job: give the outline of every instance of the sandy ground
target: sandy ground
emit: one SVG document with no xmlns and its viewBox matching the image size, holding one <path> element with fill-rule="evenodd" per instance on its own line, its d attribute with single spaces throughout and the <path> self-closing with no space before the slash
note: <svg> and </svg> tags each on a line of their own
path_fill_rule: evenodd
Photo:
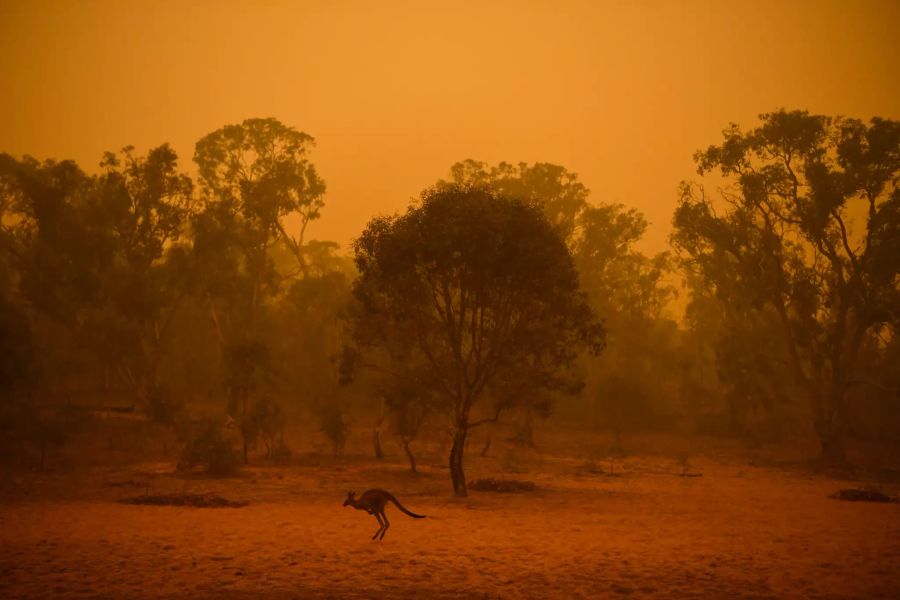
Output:
<svg viewBox="0 0 900 600">
<path fill-rule="evenodd" d="M 900 598 L 900 505 L 834 501 L 828 495 L 851 484 L 812 474 L 703 459 L 691 463 L 701 477 L 682 477 L 674 460 L 636 456 L 616 463 L 617 477 L 589 471 L 575 459 L 544 457 L 539 467 L 511 476 L 536 482 L 538 490 L 521 494 L 473 493 L 465 500 L 451 499 L 446 469 L 426 465 L 418 477 L 405 472 L 401 462 L 379 463 L 361 458 L 328 465 L 260 466 L 230 480 L 182 479 L 170 474 L 171 464 L 160 463 L 113 469 L 93 469 L 89 474 L 28 476 L 9 483 L 21 487 L 0 504 L 0 598 L 169 598 L 289 598 L 574 598 L 614 597 L 707 598 Z M 416 521 L 389 507 L 392 526 L 382 543 L 369 540 L 378 525 L 370 515 L 340 506 L 347 490 L 381 486 L 394 492 L 411 509 L 430 517 Z M 153 492 L 214 492 L 251 503 L 247 507 L 214 509 L 124 505 L 116 500 L 149 490 Z M 472 459 L 469 477 L 496 475 L 487 459 Z"/>
</svg>

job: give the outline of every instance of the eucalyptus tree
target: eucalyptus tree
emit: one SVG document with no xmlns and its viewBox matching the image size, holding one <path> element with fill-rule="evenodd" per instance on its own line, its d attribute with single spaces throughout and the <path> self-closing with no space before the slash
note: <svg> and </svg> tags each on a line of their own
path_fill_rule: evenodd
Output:
<svg viewBox="0 0 900 600">
<path fill-rule="evenodd" d="M 194 159 L 198 166 L 205 208 L 194 222 L 194 254 L 200 281 L 220 343 L 230 411 L 238 422 L 242 432 L 244 462 L 248 460 L 248 446 L 253 435 L 249 414 L 251 400 L 261 400 L 272 377 L 271 343 L 265 340 L 261 318 L 267 302 L 280 294 L 286 288 L 285 281 L 309 274 L 309 264 L 305 236 L 309 223 L 319 217 L 324 201 L 325 184 L 308 156 L 315 139 L 272 118 L 246 120 L 239 124 L 227 125 L 203 137 L 196 144 Z M 281 248 L 286 248 L 296 260 L 296 269 L 286 274 L 278 269 L 274 257 Z"/>
<path fill-rule="evenodd" d="M 724 131 L 724 141 L 694 155 L 701 176 L 716 169 L 729 184 L 715 200 L 701 186 L 685 184 L 674 218 L 673 245 L 680 251 L 685 264 L 706 282 L 726 309 L 774 311 L 793 378 L 806 395 L 824 461 L 844 460 L 848 389 L 860 368 L 859 350 L 872 335 L 895 336 L 900 312 L 900 123 L 875 117 L 869 122 L 782 110 L 760 116 L 761 123 L 746 133 L 734 124 Z"/>
<path fill-rule="evenodd" d="M 429 380 L 437 388 L 453 434 L 449 465 L 455 495 L 467 495 L 463 462 L 466 437 L 472 428 L 496 419 L 500 412 L 477 420 L 472 413 L 489 394 L 489 388 L 513 374 L 527 372 L 534 389 L 572 390 L 571 373 L 567 370 L 584 347 L 598 353 L 604 345 L 604 330 L 593 314 L 581 289 L 573 260 L 559 231 L 549 222 L 540 205 L 506 196 L 489 188 L 447 185 L 424 191 L 420 202 L 402 215 L 372 219 L 353 247 L 359 276 L 352 289 L 360 310 L 354 321 L 357 342 L 362 348 L 402 346 L 407 339 L 423 360 Z"/>
<path fill-rule="evenodd" d="M 674 289 L 665 280 L 671 270 L 668 252 L 649 256 L 635 248 L 650 225 L 642 212 L 616 203 L 592 202 L 590 191 L 576 174 L 561 166 L 548 163 L 501 163 L 494 165 L 466 159 L 451 166 L 449 180 L 438 182 L 439 187 L 457 184 L 487 186 L 499 193 L 536 203 L 564 239 L 572 254 L 581 282 L 592 307 L 605 324 L 609 333 L 609 347 L 600 359 L 587 361 L 589 387 L 585 396 L 594 399 L 593 412 L 618 430 L 625 421 L 647 421 L 651 399 L 658 400 L 665 381 L 673 376 L 675 344 L 672 333 L 675 326 L 663 317 L 664 309 L 674 294 Z M 540 415 L 548 413 L 539 403 L 526 403 L 523 418 L 530 425 L 532 413 Z"/>
<path fill-rule="evenodd" d="M 192 181 L 178 170 L 176 153 L 166 144 L 138 157 L 130 146 L 118 154 L 106 153 L 102 162 L 103 173 L 90 177 L 71 161 L 41 163 L 31 158 L 4 160 L 4 218 L 1 240 L 18 273 L 16 288 L 34 312 L 63 330 L 75 348 L 85 348 L 116 374 L 140 405 L 148 408 L 157 398 L 159 365 L 167 350 L 172 317 L 185 290 L 177 285 L 177 266 L 192 200 Z"/>
</svg>

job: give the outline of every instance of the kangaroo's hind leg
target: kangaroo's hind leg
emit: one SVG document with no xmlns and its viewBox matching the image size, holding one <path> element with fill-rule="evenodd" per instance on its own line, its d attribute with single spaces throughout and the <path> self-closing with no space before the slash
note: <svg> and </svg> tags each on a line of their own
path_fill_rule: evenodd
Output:
<svg viewBox="0 0 900 600">
<path fill-rule="evenodd" d="M 371 513 L 375 516 L 379 524 L 379 529 L 375 533 L 371 539 L 374 540 L 384 531 L 385 525 L 381 517 L 378 512 Z"/>
<path fill-rule="evenodd" d="M 390 524 L 386 516 L 386 513 L 382 512 L 381 514 L 381 518 L 383 521 L 383 526 L 380 537 L 380 540 L 383 540 L 385 534 L 390 525 Z"/>
</svg>

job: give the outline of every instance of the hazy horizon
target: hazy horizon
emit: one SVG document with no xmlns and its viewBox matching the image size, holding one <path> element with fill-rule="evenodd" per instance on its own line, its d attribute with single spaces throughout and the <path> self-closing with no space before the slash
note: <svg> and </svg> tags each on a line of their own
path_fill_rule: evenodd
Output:
<svg viewBox="0 0 900 600">
<path fill-rule="evenodd" d="M 858 117 L 900 118 L 900 45 L 894 28 L 900 20 L 900 2 L 537 2 L 367 3 L 351 2 L 178 3 L 170 2 L 1 2 L 0 10 L 0 70 L 7 85 L 0 102 L 0 148 L 15 155 L 75 160 L 85 169 L 96 170 L 103 152 L 134 144 L 140 153 L 166 141 L 178 152 L 182 168 L 193 174 L 193 145 L 203 134 L 250 117 L 274 117 L 317 138 L 312 159 L 328 186 L 322 218 L 310 227 L 310 238 L 338 241 L 343 249 L 373 215 L 398 211 L 459 160 L 551 162 L 575 171 L 592 192 L 592 201 L 624 203 L 644 211 L 651 225 L 641 245 L 648 252 L 664 249 L 679 181 L 694 175 L 692 152 L 717 141 L 729 121 L 751 127 L 758 114 L 782 107 Z"/>
<path fill-rule="evenodd" d="M 0 0 L 0 427 L 0 598 L 223 598 L 900 598 L 900 0 L 467 0 L 463 1 L 235 0 Z"/>
</svg>

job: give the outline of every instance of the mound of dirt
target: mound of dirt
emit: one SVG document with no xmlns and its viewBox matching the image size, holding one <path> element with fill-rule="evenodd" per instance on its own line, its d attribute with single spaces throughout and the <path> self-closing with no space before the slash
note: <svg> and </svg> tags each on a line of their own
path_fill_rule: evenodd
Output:
<svg viewBox="0 0 900 600">
<path fill-rule="evenodd" d="M 896 498 L 887 495 L 882 492 L 876 490 L 856 489 L 843 489 L 831 495 L 830 497 L 838 500 L 876 502 L 889 503 L 900 501 Z"/>
<path fill-rule="evenodd" d="M 238 508 L 247 506 L 248 502 L 229 500 L 220 496 L 209 494 L 161 494 L 157 495 L 143 495 L 120 500 L 121 503 L 128 504 L 165 506 L 187 506 L 201 508 Z"/>
<path fill-rule="evenodd" d="M 501 480 L 490 478 L 485 479 L 480 479 L 473 482 L 469 485 L 469 489 L 480 491 L 506 493 L 513 493 L 534 491 L 536 486 L 533 482 L 516 480 Z"/>
</svg>

